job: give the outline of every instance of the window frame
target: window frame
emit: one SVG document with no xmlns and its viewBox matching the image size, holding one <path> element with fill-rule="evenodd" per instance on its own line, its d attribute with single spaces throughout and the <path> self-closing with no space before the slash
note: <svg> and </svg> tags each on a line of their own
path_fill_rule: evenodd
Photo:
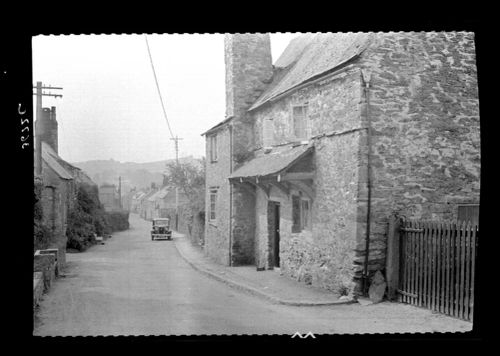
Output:
<svg viewBox="0 0 500 356">
<path fill-rule="evenodd" d="M 264 148 L 271 147 L 273 146 L 275 137 L 274 136 L 274 119 L 272 118 L 264 118 L 262 124 L 262 145 Z M 268 126 L 265 125 L 270 125 Z"/>
<path fill-rule="evenodd" d="M 217 138 L 217 134 L 213 134 L 209 136 L 209 148 L 210 158 L 210 162 L 213 163 L 218 161 L 218 151 Z"/>
<path fill-rule="evenodd" d="M 218 189 L 217 187 L 211 187 L 209 190 L 209 208 L 208 221 L 211 223 L 215 223 L 217 220 L 217 216 L 216 209 L 217 207 Z M 212 197 L 214 197 L 214 199 L 212 202 Z M 213 214 L 213 219 L 212 217 Z"/>
<path fill-rule="evenodd" d="M 308 108 L 308 103 L 302 103 L 304 104 L 296 105 L 292 105 L 291 108 L 292 124 L 292 128 L 293 132 L 292 133 L 294 138 L 298 140 L 307 140 L 309 136 L 309 131 Z M 296 118 L 295 111 L 298 108 L 302 108 L 302 128 L 301 126 L 302 131 L 302 135 L 298 135 L 297 132 Z"/>
<path fill-rule="evenodd" d="M 298 194 L 292 194 L 292 234 L 299 234 L 305 231 L 312 231 L 312 203 L 311 199 L 310 199 Z M 293 203 L 294 198 L 299 200 L 298 209 L 299 209 L 298 213 L 295 213 L 294 208 L 294 201 Z M 299 220 L 297 225 L 296 223 L 296 214 L 298 214 L 298 218 Z M 303 207 L 307 205 L 307 216 L 305 212 L 306 209 Z"/>
</svg>

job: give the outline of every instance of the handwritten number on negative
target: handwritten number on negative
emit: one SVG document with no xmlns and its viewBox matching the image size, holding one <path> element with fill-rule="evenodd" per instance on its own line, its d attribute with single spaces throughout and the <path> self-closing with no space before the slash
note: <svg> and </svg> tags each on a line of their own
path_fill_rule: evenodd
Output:
<svg viewBox="0 0 500 356">
<path fill-rule="evenodd" d="M 23 119 L 22 117 L 21 120 L 21 126 L 25 126 L 21 129 L 21 133 L 28 131 L 29 133 L 30 129 L 29 126 L 30 122 L 29 118 Z M 21 136 L 20 139 L 22 143 L 21 147 L 23 150 L 26 146 L 30 146 L 28 142 L 23 142 L 25 141 L 29 138 L 29 134 L 26 136 Z M 19 102 L 18 107 L 18 114 L 22 116 L 23 115 L 26 113 L 26 110 L 22 111 L 21 109 L 21 105 Z"/>
</svg>

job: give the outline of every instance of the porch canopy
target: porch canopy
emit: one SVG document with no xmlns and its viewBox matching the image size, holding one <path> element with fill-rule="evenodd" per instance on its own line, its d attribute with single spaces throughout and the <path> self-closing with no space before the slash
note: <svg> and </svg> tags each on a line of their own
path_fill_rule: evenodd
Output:
<svg viewBox="0 0 500 356">
<path fill-rule="evenodd" d="M 298 144 L 296 145 L 290 145 L 273 147 L 271 152 L 260 155 L 251 160 L 231 174 L 228 178 L 232 183 L 250 184 L 262 189 L 268 197 L 272 186 L 274 186 L 289 196 L 291 188 L 297 188 L 313 198 L 313 189 L 314 167 L 312 159 L 312 154 L 315 147 L 310 144 Z"/>
</svg>

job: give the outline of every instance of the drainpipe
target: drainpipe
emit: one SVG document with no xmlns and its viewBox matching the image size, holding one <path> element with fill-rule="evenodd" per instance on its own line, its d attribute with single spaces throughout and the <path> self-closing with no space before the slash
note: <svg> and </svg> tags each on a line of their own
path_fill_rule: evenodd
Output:
<svg viewBox="0 0 500 356">
<path fill-rule="evenodd" d="M 229 183 L 230 194 L 229 203 L 229 266 L 232 266 L 232 233 L 233 235 L 232 228 L 232 220 L 233 198 L 233 184 L 230 180 Z M 233 171 L 233 128 L 231 124 L 229 125 L 230 153 L 230 175 Z"/>
<path fill-rule="evenodd" d="M 370 237 L 371 208 L 371 159 L 372 153 L 371 140 L 372 132 L 370 113 L 369 109 L 370 105 L 369 97 L 370 81 L 371 74 L 362 70 L 361 72 L 365 86 L 364 88 L 366 103 L 365 105 L 367 122 L 367 144 L 368 148 L 367 161 L 367 205 L 366 228 L 365 251 L 364 269 L 363 282 L 363 292 L 366 296 L 368 293 L 368 276 L 369 272 L 368 269 L 369 259 Z"/>
</svg>

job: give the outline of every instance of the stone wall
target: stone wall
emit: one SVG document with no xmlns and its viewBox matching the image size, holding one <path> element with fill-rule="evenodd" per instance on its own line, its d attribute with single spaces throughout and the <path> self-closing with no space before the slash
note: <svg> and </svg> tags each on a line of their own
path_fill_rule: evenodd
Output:
<svg viewBox="0 0 500 356">
<path fill-rule="evenodd" d="M 256 192 L 253 186 L 245 184 L 233 184 L 233 200 L 232 207 L 233 209 L 231 217 L 232 221 L 232 238 L 231 265 L 237 266 L 253 264 L 255 260 L 254 256 L 255 226 L 255 208 Z"/>
<path fill-rule="evenodd" d="M 66 259 L 66 247 L 67 239 L 66 235 L 67 223 L 67 218 L 73 202 L 73 198 L 76 194 L 74 181 L 62 179 L 44 162 L 43 171 L 43 180 L 45 186 L 42 193 L 42 204 L 44 212 L 44 219 L 47 226 L 51 229 L 52 235 L 52 240 L 50 248 L 58 248 L 59 252 L 59 266 L 64 267 Z"/>
<path fill-rule="evenodd" d="M 229 243 L 230 217 L 230 186 L 227 178 L 230 173 L 230 132 L 227 125 L 216 132 L 217 136 L 218 156 L 217 162 L 210 162 L 210 158 L 206 160 L 206 177 L 205 216 L 205 253 L 217 262 L 221 264 L 229 265 L 229 255 L 230 247 Z M 218 187 L 218 193 L 216 209 L 217 215 L 216 221 L 210 221 L 210 197 L 209 193 L 211 187 Z M 207 157 L 210 157 L 209 152 L 209 141 L 207 138 L 206 146 Z"/>
<path fill-rule="evenodd" d="M 58 154 L 58 123 L 56 117 L 55 106 L 50 108 L 42 108 L 41 117 L 35 121 L 35 130 L 37 139 L 45 142 Z"/>
<path fill-rule="evenodd" d="M 258 98 L 272 78 L 273 72 L 271 51 L 269 34 L 227 34 L 225 37 L 225 69 L 226 83 L 226 117 L 233 117 L 241 118 L 245 116 L 246 109 Z"/>
<path fill-rule="evenodd" d="M 307 112 L 309 132 L 310 137 L 333 131 L 343 131 L 358 128 L 360 124 L 361 81 L 359 71 L 350 66 L 345 72 L 308 86 L 276 102 L 253 111 L 254 119 L 255 150 L 263 147 L 263 121 L 269 119 L 273 121 L 274 135 L 274 145 L 284 144 L 290 142 L 296 141 L 293 130 L 292 106 L 307 105 Z"/>
<path fill-rule="evenodd" d="M 439 220 L 457 218 L 457 204 L 470 203 L 479 203 L 480 177 L 480 147 L 479 108 L 473 34 L 460 32 L 447 33 L 393 33 L 373 35 L 371 45 L 361 58 L 360 67 L 371 75 L 368 114 L 372 124 L 372 174 L 373 182 L 371 212 L 370 270 L 383 269 L 385 264 L 386 234 L 388 218 L 393 211 L 410 218 Z M 360 198 L 360 220 L 358 241 L 364 239 L 366 224 L 362 221 L 366 211 L 366 204 L 361 203 L 367 198 L 365 169 L 359 182 Z M 362 140 L 360 159 L 366 159 L 367 142 L 366 137 Z M 368 125 L 366 107 L 363 105 L 362 114 L 363 122 Z M 359 247 L 360 252 L 365 250 L 362 242 Z M 363 259 L 364 252 L 359 254 L 359 260 Z"/>
<path fill-rule="evenodd" d="M 270 82 L 273 72 L 269 34 L 227 34 L 225 38 L 226 94 L 226 117 L 234 117 L 229 124 L 232 128 L 233 136 L 230 140 L 230 133 L 227 127 L 218 132 L 218 163 L 207 162 L 206 231 L 205 252 L 221 263 L 235 265 L 250 264 L 254 263 L 255 215 L 255 193 L 254 188 L 237 185 L 231 188 L 227 179 L 230 173 L 252 158 L 252 150 L 254 146 L 253 125 L 252 118 L 248 116 L 247 109 L 260 95 Z M 217 204 L 217 222 L 210 222 L 210 204 L 209 189 L 214 186 L 219 186 L 219 192 Z M 209 157 L 209 148 L 207 139 L 207 157 Z"/>
<path fill-rule="evenodd" d="M 362 91 L 360 73 L 354 68 L 348 68 L 345 72 L 302 89 L 269 106 L 254 111 L 255 125 L 256 148 L 262 147 L 262 121 L 272 118 L 274 127 L 274 145 L 294 141 L 291 110 L 294 105 L 308 105 L 308 126 L 310 130 L 310 137 L 323 134 L 336 132 L 341 134 L 315 139 L 315 151 L 312 155 L 312 166 L 317 167 L 314 186 L 315 196 L 311 204 L 312 230 L 292 234 L 292 208 L 291 197 L 272 187 L 269 200 L 280 202 L 280 252 L 281 268 L 284 274 L 303 282 L 338 292 L 347 293 L 353 289 L 352 279 L 354 274 L 353 264 L 357 230 L 357 203 L 358 177 L 361 164 L 359 160 L 359 142 L 363 129 L 360 118 L 360 104 Z M 268 268 L 268 262 L 267 197 L 258 189 L 256 207 L 256 265 Z M 291 191 L 298 195 L 300 189 Z M 309 170 L 310 166 L 303 168 Z"/>
</svg>

